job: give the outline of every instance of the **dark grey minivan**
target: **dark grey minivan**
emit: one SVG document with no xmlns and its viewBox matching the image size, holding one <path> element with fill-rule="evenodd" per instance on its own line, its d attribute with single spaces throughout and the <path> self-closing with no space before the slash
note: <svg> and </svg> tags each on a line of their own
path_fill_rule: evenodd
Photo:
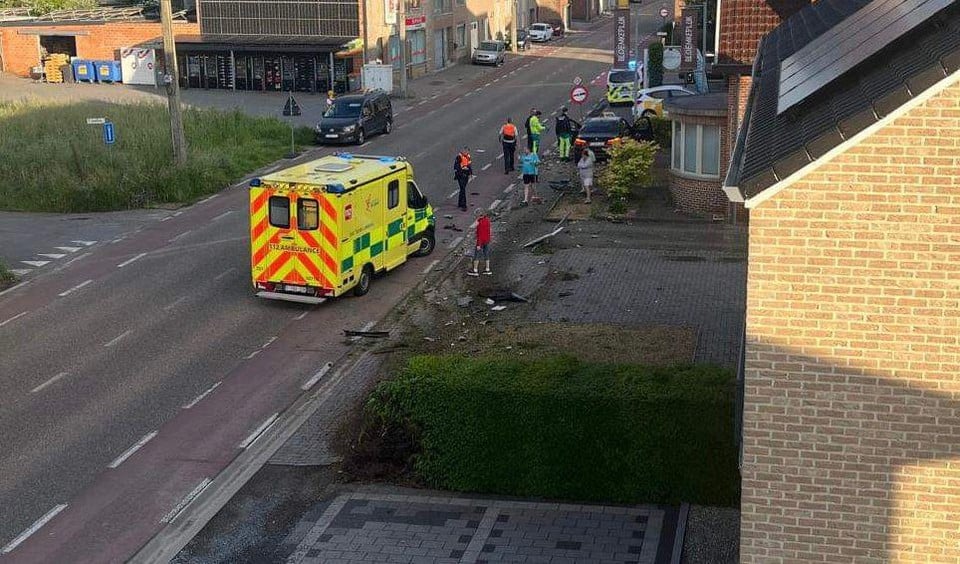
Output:
<svg viewBox="0 0 960 564">
<path fill-rule="evenodd" d="M 317 141 L 321 143 L 350 143 L 363 144 L 369 136 L 380 132 L 388 134 L 392 131 L 392 106 L 388 95 L 383 90 L 359 94 L 349 94 L 336 97 L 331 105 L 323 115 L 315 130 Z"/>
</svg>

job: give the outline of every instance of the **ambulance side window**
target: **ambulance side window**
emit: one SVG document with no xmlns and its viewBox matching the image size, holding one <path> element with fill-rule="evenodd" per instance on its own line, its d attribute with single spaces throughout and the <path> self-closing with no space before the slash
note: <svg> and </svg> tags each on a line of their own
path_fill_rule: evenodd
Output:
<svg viewBox="0 0 960 564">
<path fill-rule="evenodd" d="M 420 209 L 426 207 L 426 199 L 420 192 L 414 181 L 408 181 L 408 207 L 412 209 Z"/>
<path fill-rule="evenodd" d="M 388 185 L 388 193 L 387 197 L 388 203 L 388 209 L 396 208 L 399 204 L 400 199 L 399 196 L 399 192 L 400 184 L 399 180 L 391 180 Z"/>
<path fill-rule="evenodd" d="M 299 230 L 316 230 L 319 226 L 319 208 L 317 200 L 301 198 L 297 202 L 297 221 Z"/>
<path fill-rule="evenodd" d="M 269 221 L 272 226 L 282 228 L 290 228 L 290 203 L 288 198 L 284 196 L 272 196 L 269 200 Z"/>
</svg>

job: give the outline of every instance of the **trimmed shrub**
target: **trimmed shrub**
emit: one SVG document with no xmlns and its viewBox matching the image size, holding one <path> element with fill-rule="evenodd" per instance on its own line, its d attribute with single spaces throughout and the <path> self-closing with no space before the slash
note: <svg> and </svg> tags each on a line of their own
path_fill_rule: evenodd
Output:
<svg viewBox="0 0 960 564">
<path fill-rule="evenodd" d="M 600 185 L 608 194 L 610 201 L 610 211 L 616 213 L 623 213 L 626 209 L 627 201 L 632 192 L 637 188 L 648 187 L 652 180 L 652 169 L 659 146 L 649 142 L 639 142 L 632 140 L 624 140 L 610 150 L 608 164 L 600 171 L 599 178 Z"/>
<path fill-rule="evenodd" d="M 380 384 L 367 403 L 368 433 L 383 436 L 409 436 L 416 447 L 410 461 L 419 479 L 431 487 L 512 495 L 627 503 L 643 502 L 676 503 L 682 501 L 711 505 L 736 505 L 739 483 L 733 425 L 735 377 L 730 371 L 710 366 L 649 367 L 582 363 L 571 357 L 551 357 L 535 360 L 481 359 L 452 356 L 423 356 L 412 358 L 397 379 Z"/>
<path fill-rule="evenodd" d="M 659 147 L 668 149 L 672 147 L 672 121 L 664 118 L 656 117 L 650 118 L 654 133 L 655 141 Z"/>
<path fill-rule="evenodd" d="M 648 46 L 649 68 L 648 72 L 649 80 L 649 87 L 654 87 L 661 86 L 663 82 L 664 66 L 663 68 L 664 46 L 659 41 L 651 42 Z"/>
</svg>

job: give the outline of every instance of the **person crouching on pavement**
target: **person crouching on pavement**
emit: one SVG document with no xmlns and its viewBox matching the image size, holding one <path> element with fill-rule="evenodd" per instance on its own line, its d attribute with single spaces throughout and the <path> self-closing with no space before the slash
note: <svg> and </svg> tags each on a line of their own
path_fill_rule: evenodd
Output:
<svg viewBox="0 0 960 564">
<path fill-rule="evenodd" d="M 491 275 L 490 262 L 491 224 L 490 220 L 485 211 L 481 208 L 477 208 L 474 213 L 476 220 L 476 240 L 472 270 L 468 271 L 468 276 L 479 276 L 479 265 L 481 258 L 485 263 L 485 269 L 482 274 Z"/>
</svg>

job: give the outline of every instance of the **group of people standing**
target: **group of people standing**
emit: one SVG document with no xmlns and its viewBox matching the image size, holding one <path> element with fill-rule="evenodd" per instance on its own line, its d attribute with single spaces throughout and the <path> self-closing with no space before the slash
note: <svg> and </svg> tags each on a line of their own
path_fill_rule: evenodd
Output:
<svg viewBox="0 0 960 564">
<path fill-rule="evenodd" d="M 519 130 L 509 116 L 500 128 L 498 138 L 503 148 L 504 174 L 514 172 L 517 161 L 520 166 L 524 188 L 521 206 L 527 206 L 536 196 L 536 185 L 539 181 L 539 152 L 542 135 L 548 130 L 541 120 L 542 111 L 532 108 L 524 123 L 526 134 L 526 146 L 520 156 L 516 158 Z M 491 236 L 490 222 L 484 210 L 478 207 L 475 211 L 476 221 L 476 246 L 472 270 L 467 273 L 473 277 L 479 274 L 479 262 L 482 257 L 486 264 L 485 274 L 491 274 L 489 263 L 489 247 Z M 563 107 L 556 119 L 555 128 L 560 159 L 569 162 L 574 138 L 581 125 L 569 117 L 567 107 Z M 473 174 L 472 161 L 468 148 L 464 147 L 455 157 L 454 168 L 454 177 L 458 184 L 458 208 L 463 211 L 467 211 L 466 188 Z M 595 156 L 588 146 L 583 148 L 577 161 L 578 174 L 586 196 L 586 204 L 591 202 Z"/>
</svg>

